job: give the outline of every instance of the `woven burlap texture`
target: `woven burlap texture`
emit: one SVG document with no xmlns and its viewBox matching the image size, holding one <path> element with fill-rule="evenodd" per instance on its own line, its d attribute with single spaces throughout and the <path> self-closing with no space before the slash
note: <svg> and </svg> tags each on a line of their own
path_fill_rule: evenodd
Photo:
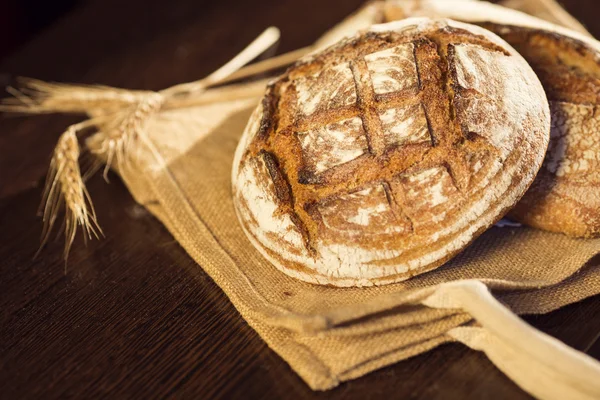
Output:
<svg viewBox="0 0 600 400">
<path fill-rule="evenodd" d="M 237 221 L 231 198 L 231 169 L 234 150 L 258 98 L 167 112 L 148 122 L 146 131 L 153 148 L 140 150 L 137 161 L 120 170 L 121 176 L 136 200 L 150 210 L 169 230 L 181 245 L 198 264 L 222 289 L 243 317 L 257 332 L 313 389 L 324 390 L 382 367 L 424 352 L 457 338 L 446 333 L 460 326 L 477 326 L 471 315 L 459 309 L 433 309 L 422 304 L 441 284 L 469 279 L 482 280 L 513 312 L 531 314 L 548 312 L 600 292 L 600 276 L 594 262 L 589 262 L 600 250 L 600 240 L 579 240 L 526 228 L 492 228 L 461 254 L 442 268 L 399 284 L 369 288 L 336 288 L 312 285 L 290 278 L 265 261 L 246 238 Z"/>
</svg>

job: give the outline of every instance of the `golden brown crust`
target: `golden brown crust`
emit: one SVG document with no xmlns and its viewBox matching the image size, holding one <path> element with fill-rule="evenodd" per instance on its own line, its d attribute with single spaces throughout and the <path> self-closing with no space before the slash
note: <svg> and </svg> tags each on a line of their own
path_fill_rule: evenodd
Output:
<svg viewBox="0 0 600 400">
<path fill-rule="evenodd" d="M 549 117 L 545 95 L 529 66 L 508 46 L 484 30 L 448 21 L 419 20 L 396 26 L 403 29 L 383 29 L 352 38 L 297 63 L 271 85 L 248 128 L 234 162 L 234 198 L 238 215 L 250 239 L 266 256 L 288 274 L 313 282 L 343 286 L 391 283 L 433 269 L 449 259 L 503 215 L 522 196 L 540 166 L 548 142 Z"/>
<path fill-rule="evenodd" d="M 273 84 L 265 100 L 274 110 L 264 114 L 260 139 L 252 144 L 248 157 L 268 151 L 274 159 L 281 160 L 281 175 L 286 174 L 294 194 L 294 212 L 309 229 L 308 236 L 316 236 L 323 221 L 316 209 L 316 205 L 329 203 L 343 193 L 350 193 L 378 181 L 390 181 L 400 174 L 446 164 L 452 177 L 451 186 L 465 187 L 471 178 L 465 158 L 473 154 L 478 156 L 494 154 L 498 151 L 484 139 L 471 135 L 451 115 L 454 105 L 465 113 L 471 95 L 478 95 L 457 86 L 454 69 L 447 70 L 446 65 L 454 65 L 454 46 L 459 43 L 471 43 L 495 52 L 506 53 L 503 49 L 468 32 L 451 28 L 422 37 L 407 37 L 394 32 L 369 33 L 335 48 L 315 59 L 299 63 L 290 69 L 284 77 Z M 366 62 L 360 58 L 403 43 L 413 44 L 418 76 L 417 84 L 386 96 L 373 93 Z M 342 143 L 333 141 L 322 143 L 312 149 L 303 147 L 300 138 L 305 132 L 342 121 L 346 121 L 358 116 L 362 122 L 358 136 L 364 139 L 364 155 L 319 173 L 315 171 L 310 158 L 316 152 L 315 157 L 338 150 Z M 322 104 L 308 116 L 297 109 L 296 84 L 311 72 L 352 61 L 350 68 L 355 78 L 329 102 Z M 430 141 L 399 146 L 386 146 L 378 111 L 405 105 L 423 105 Z M 348 99 L 353 89 L 360 93 L 354 105 L 341 104 L 339 98 Z M 275 191 L 282 192 L 283 180 L 275 179 Z M 321 80 L 334 82 L 337 77 L 324 77 L 320 74 Z M 346 133 L 349 127 L 341 127 Z M 315 82 L 323 86 L 325 82 Z M 453 90 L 457 91 L 455 100 Z"/>
</svg>

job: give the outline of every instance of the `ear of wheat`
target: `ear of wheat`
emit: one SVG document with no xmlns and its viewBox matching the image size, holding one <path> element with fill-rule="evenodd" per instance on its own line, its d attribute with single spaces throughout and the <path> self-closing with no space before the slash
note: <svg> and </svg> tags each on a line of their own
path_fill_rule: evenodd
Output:
<svg viewBox="0 0 600 400">
<path fill-rule="evenodd" d="M 71 126 L 60 136 L 51 161 L 42 203 L 44 225 L 40 250 L 48 242 L 60 211 L 64 207 L 64 228 L 65 242 L 64 257 L 66 262 L 78 228 L 83 230 L 86 238 L 97 237 L 102 234 L 91 199 L 85 185 L 83 176 L 80 169 L 80 151 L 78 134 L 93 126 L 98 130 L 93 136 L 101 145 L 95 148 L 95 154 L 106 160 L 105 174 L 115 161 L 119 168 L 125 168 L 130 155 L 130 149 L 135 146 L 137 140 L 143 133 L 144 122 L 160 110 L 164 97 L 155 92 L 149 92 L 142 96 L 135 94 L 136 100 L 122 99 L 118 102 L 122 106 L 113 112 L 110 108 L 95 108 L 89 111 L 101 115 Z M 98 102 L 94 100 L 91 91 L 87 100 L 96 107 Z M 110 94 L 101 92 L 99 97 L 109 98 Z"/>
<path fill-rule="evenodd" d="M 94 137 L 94 141 L 98 144 L 93 147 L 93 152 L 106 160 L 106 164 L 104 172 L 105 179 L 108 170 L 115 161 L 119 169 L 125 168 L 130 157 L 130 150 L 137 145 L 139 139 L 144 133 L 144 125 L 147 120 L 160 111 L 164 101 L 164 97 L 157 93 L 151 93 L 123 110 L 112 114 L 108 122 L 100 126 L 100 131 Z"/>
<path fill-rule="evenodd" d="M 134 91 L 97 85 L 80 85 L 45 82 L 28 78 L 19 78 L 17 82 L 20 89 L 10 87 L 6 90 L 15 97 L 3 100 L 1 110 L 7 112 L 16 112 L 32 114 L 55 113 L 87 113 L 91 110 L 102 110 L 106 111 L 117 110 L 135 103 L 152 91 Z"/>
<path fill-rule="evenodd" d="M 83 229 L 87 237 L 98 236 L 101 232 L 90 197 L 85 187 L 79 165 L 80 152 L 77 135 L 78 130 L 85 128 L 80 123 L 69 127 L 60 137 L 53 154 L 47 179 L 42 202 L 44 227 L 42 235 L 41 246 L 43 247 L 47 242 L 54 226 L 60 209 L 64 203 L 65 211 L 64 229 L 65 237 L 65 244 L 64 257 L 66 261 L 78 227 L 79 226 Z"/>
<path fill-rule="evenodd" d="M 90 128 L 95 128 L 96 132 L 91 138 L 94 143 L 94 154 L 106 162 L 104 176 L 114 162 L 119 169 L 127 167 L 127 163 L 132 161 L 133 148 L 139 149 L 140 143 L 149 143 L 144 133 L 145 121 L 163 110 L 188 107 L 209 102 L 228 101 L 237 98 L 260 96 L 265 86 L 246 84 L 210 89 L 213 86 L 237 79 L 247 78 L 289 64 L 313 49 L 308 47 L 242 68 L 269 48 L 279 39 L 279 29 L 272 27 L 266 30 L 245 49 L 222 67 L 202 80 L 174 86 L 158 92 L 128 90 L 96 85 L 91 86 L 49 83 L 31 79 L 21 80 L 19 89 L 6 88 L 14 97 L 1 100 L 0 111 L 32 114 L 55 113 L 85 113 L 91 118 L 71 126 L 59 137 L 51 162 L 42 203 L 44 226 L 42 237 L 42 247 L 47 243 L 61 209 L 65 209 L 64 224 L 65 243 L 64 256 L 66 262 L 78 228 L 83 230 L 86 238 L 98 237 L 102 233 L 80 169 L 80 152 L 78 135 Z"/>
</svg>

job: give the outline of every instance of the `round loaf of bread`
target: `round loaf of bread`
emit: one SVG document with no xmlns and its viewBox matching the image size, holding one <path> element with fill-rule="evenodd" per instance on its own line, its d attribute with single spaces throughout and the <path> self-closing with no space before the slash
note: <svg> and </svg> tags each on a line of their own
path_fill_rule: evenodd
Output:
<svg viewBox="0 0 600 400">
<path fill-rule="evenodd" d="M 600 113 L 597 108 L 600 103 L 600 51 L 574 39 L 549 31 L 493 24 L 484 24 L 489 28 L 500 33 L 515 46 L 529 62 L 544 85 L 550 104 L 552 122 L 550 143 L 544 164 L 532 186 L 510 214 L 511 218 L 534 227 L 578 237 L 598 237 L 600 233 Z"/>
<path fill-rule="evenodd" d="M 383 3 L 387 20 L 393 20 L 404 15 L 422 15 L 455 18 L 477 24 L 499 35 L 516 49 L 529 62 L 544 86 L 550 105 L 552 118 L 551 139 L 544 164 L 531 188 L 509 215 L 513 219 L 537 228 L 584 238 L 600 236 L 600 114 L 597 110 L 600 99 L 600 42 L 581 34 L 513 10 L 485 2 L 475 2 L 463 0 L 423 0 L 417 6 L 405 0 Z"/>
<path fill-rule="evenodd" d="M 363 286 L 396 282 L 436 268 L 456 254 L 513 207 L 533 181 L 543 161 L 549 138 L 550 120 L 547 98 L 538 79 L 524 59 L 502 39 L 482 28 L 453 21 L 420 18 L 374 26 L 368 31 L 301 60 L 268 86 L 266 94 L 249 121 L 235 155 L 232 175 L 234 204 L 243 229 L 256 248 L 279 269 L 292 276 L 313 283 L 341 286 Z"/>
</svg>

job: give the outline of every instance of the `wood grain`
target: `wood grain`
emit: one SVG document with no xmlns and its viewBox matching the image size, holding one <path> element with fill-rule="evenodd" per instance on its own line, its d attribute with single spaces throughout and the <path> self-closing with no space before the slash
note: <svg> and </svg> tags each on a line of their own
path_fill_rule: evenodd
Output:
<svg viewBox="0 0 600 400">
<path fill-rule="evenodd" d="M 77 398 L 283 398 L 336 398 L 493 399 L 528 399 L 482 355 L 452 344 L 370 374 L 326 393 L 313 393 L 242 319 L 216 285 L 195 265 L 159 222 L 133 201 L 117 177 L 112 174 L 109 186 L 98 176 L 88 184 L 107 238 L 84 245 L 77 240 L 65 276 L 61 242 L 50 244 L 41 257 L 32 262 L 42 225 L 35 215 L 52 147 L 66 124 L 77 120 L 71 117 L 47 116 L 25 119 L 1 116 L 0 121 L 0 359 L 0 399 Z M 0 83 L 7 83 L 13 75 L 26 75 L 49 80 L 107 84 L 139 89 L 156 89 L 202 77 L 221 65 L 270 24 L 282 27 L 281 52 L 308 45 L 330 26 L 359 6 L 361 0 L 324 2 L 313 0 L 220 1 L 174 0 L 167 2 L 91 0 L 57 22 L 0 66 Z M 600 298 L 596 297 L 547 315 L 527 318 L 531 324 L 600 359 Z M 570 0 L 563 3 L 598 36 L 600 27 L 595 17 L 600 8 L 596 1 Z"/>
</svg>

